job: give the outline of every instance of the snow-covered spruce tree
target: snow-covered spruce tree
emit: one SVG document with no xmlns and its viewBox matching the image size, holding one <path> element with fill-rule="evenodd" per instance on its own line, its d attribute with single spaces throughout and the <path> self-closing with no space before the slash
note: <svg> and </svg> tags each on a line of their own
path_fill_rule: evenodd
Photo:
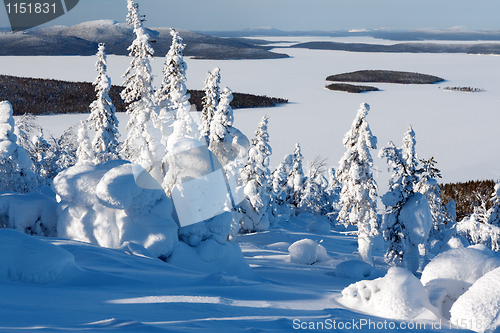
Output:
<svg viewBox="0 0 500 333">
<path fill-rule="evenodd" d="M 303 189 L 300 200 L 300 206 L 299 208 L 300 212 L 309 212 L 316 215 L 326 215 L 325 207 L 327 206 L 326 201 L 325 191 L 328 185 L 327 179 L 323 175 L 326 163 L 326 159 L 315 158 L 311 163 L 306 177 L 304 182 Z"/>
<path fill-rule="evenodd" d="M 350 129 L 346 134 L 343 140 L 343 145 L 347 150 L 339 162 L 339 167 L 336 174 L 338 180 L 342 185 L 342 190 L 340 196 L 340 203 L 341 209 L 338 215 L 338 221 L 347 225 L 357 225 L 358 231 L 358 249 L 360 257 L 371 265 L 373 261 L 371 252 L 373 245 L 373 237 L 379 234 L 379 223 L 377 215 L 377 185 L 373 177 L 371 169 L 373 165 L 373 161 L 369 149 L 376 149 L 377 139 L 372 134 L 366 119 L 369 108 L 369 104 L 363 103 L 360 107 Z"/>
<path fill-rule="evenodd" d="M 323 209 L 325 215 L 330 219 L 331 223 L 336 223 L 337 219 L 340 208 L 339 202 L 340 200 L 341 186 L 338 181 L 336 177 L 335 170 L 332 166 L 328 170 L 328 185 L 323 194 L 324 198 L 323 201 L 325 205 Z"/>
<path fill-rule="evenodd" d="M 232 126 L 234 120 L 233 113 L 230 103 L 233 98 L 231 90 L 225 86 L 221 93 L 220 100 L 210 124 L 209 149 L 220 159 L 224 159 L 224 155 L 228 154 L 227 150 L 228 146 L 223 143 L 231 142 L 233 140 L 229 130 Z"/>
<path fill-rule="evenodd" d="M 281 162 L 277 169 L 272 173 L 271 180 L 272 191 L 271 192 L 271 212 L 272 212 L 269 216 L 271 220 L 271 224 L 275 222 L 279 218 L 280 214 L 286 217 L 290 216 L 290 210 L 288 205 L 286 201 L 287 196 L 286 193 L 288 174 L 286 170 L 284 162 Z"/>
<path fill-rule="evenodd" d="M 259 124 L 250 148 L 248 154 L 248 159 L 246 164 L 240 173 L 242 184 L 246 198 L 240 205 L 246 211 L 240 222 L 241 231 L 246 232 L 264 231 L 268 229 L 270 224 L 268 214 L 268 210 L 270 206 L 269 182 L 270 178 L 269 162 L 269 158 L 272 153 L 272 150 L 269 144 L 269 136 L 267 131 L 268 117 L 264 116 Z"/>
<path fill-rule="evenodd" d="M 49 140 L 50 144 L 53 148 L 53 160 L 55 161 L 56 169 L 56 174 L 76 164 L 77 160 L 77 154 L 76 154 L 79 144 L 78 142 L 77 125 L 74 125 L 70 127 L 58 138 L 51 137 Z"/>
<path fill-rule="evenodd" d="M 488 211 L 488 224 L 491 224 L 500 227 L 500 182 L 497 182 L 494 188 L 494 192 L 492 194 L 491 200 L 493 205 L 492 206 Z"/>
<path fill-rule="evenodd" d="M 121 150 L 120 155 L 124 159 L 140 165 L 148 171 L 160 184 L 163 180 L 162 161 L 165 149 L 161 142 L 161 133 L 153 124 L 157 117 L 155 99 L 152 83 L 152 78 L 150 61 L 153 57 L 154 50 L 149 44 L 149 36 L 143 28 L 143 17 L 139 15 L 138 6 L 132 0 L 128 0 L 128 9 L 127 22 L 133 26 L 136 37 L 129 49 L 129 55 L 132 59 L 131 63 L 124 76 L 126 78 L 124 83 L 125 87 L 121 93 L 121 97 L 127 105 L 127 112 L 130 116 L 127 126 L 128 133 Z"/>
<path fill-rule="evenodd" d="M 209 143 L 210 131 L 210 124 L 211 122 L 219 102 L 220 94 L 220 82 L 221 78 L 220 73 L 220 69 L 217 67 L 210 71 L 204 81 L 204 89 L 205 95 L 202 99 L 202 103 L 203 107 L 201 114 L 201 123 L 199 129 L 202 136 L 206 138 L 208 144 Z"/>
<path fill-rule="evenodd" d="M 17 137 L 14 133 L 15 123 L 13 116 L 12 106 L 7 100 L 0 103 L 0 191 L 11 191 L 24 193 L 36 191 L 39 185 L 38 179 L 31 169 L 32 163 L 25 149 L 17 144 Z"/>
<path fill-rule="evenodd" d="M 448 213 L 442 202 L 441 195 L 440 196 L 441 191 L 435 178 L 441 178 L 440 170 L 435 167 L 436 162 L 432 156 L 429 160 L 420 160 L 423 165 L 419 172 L 420 178 L 415 188 L 416 191 L 424 195 L 427 200 L 431 211 L 433 226 L 429 235 L 428 243 L 437 240 L 443 240 L 443 231 L 449 223 L 453 223 L 452 218 Z"/>
<path fill-rule="evenodd" d="M 119 132 L 118 131 L 118 121 L 115 114 L 116 110 L 109 96 L 109 92 L 111 87 L 111 80 L 107 74 L 107 62 L 104 43 L 100 43 L 98 49 L 97 55 L 96 70 L 99 74 L 93 84 L 95 86 L 96 98 L 90 105 L 91 113 L 88 119 L 89 129 L 94 129 L 96 133 L 92 143 L 92 147 L 95 153 L 95 159 L 94 164 L 101 164 L 109 160 L 118 159 L 118 152 L 117 152 Z"/>
<path fill-rule="evenodd" d="M 297 142 L 295 148 L 293 155 L 292 164 L 288 177 L 288 186 L 289 190 L 287 200 L 293 212 L 296 216 L 299 213 L 298 208 L 300 205 L 300 201 L 303 189 L 304 182 L 305 178 L 303 170 L 302 163 L 303 157 L 301 153 L 301 146 Z"/>
<path fill-rule="evenodd" d="M 81 121 L 80 126 L 78 132 L 78 139 L 79 145 L 77 151 L 77 165 L 94 165 L 95 153 L 92 148 L 92 146 L 88 135 L 87 126 L 85 121 Z"/>
<path fill-rule="evenodd" d="M 410 125 L 404 136 L 402 148 L 398 148 L 391 142 L 379 152 L 379 157 L 387 159 L 389 169 L 392 173 L 389 183 L 389 191 L 381 197 L 386 209 L 383 222 L 384 237 L 388 243 L 388 247 L 385 260 L 392 265 L 403 267 L 414 273 L 418 270 L 420 261 L 418 248 L 420 244 L 426 245 L 432 225 L 432 218 L 428 203 L 424 196 L 416 191 L 419 170 L 417 168 L 418 163 L 415 148 L 416 141 L 414 132 Z M 420 214 L 420 225 L 415 225 L 415 214 Z"/>
</svg>

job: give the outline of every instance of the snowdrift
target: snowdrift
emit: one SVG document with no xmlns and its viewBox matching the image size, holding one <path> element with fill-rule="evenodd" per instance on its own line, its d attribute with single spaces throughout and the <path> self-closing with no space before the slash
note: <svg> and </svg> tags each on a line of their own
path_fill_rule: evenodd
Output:
<svg viewBox="0 0 500 333">
<path fill-rule="evenodd" d="M 57 224 L 58 237 L 82 241 L 116 249 L 128 242 L 139 244 L 158 257 L 166 258 L 171 255 L 174 248 L 178 242 L 177 225 L 171 218 L 172 204 L 161 188 L 153 188 L 149 186 L 142 187 L 137 184 L 150 184 L 155 183 L 152 178 L 148 181 L 143 177 L 152 177 L 146 172 L 139 172 L 143 170 L 140 166 L 124 161 L 111 161 L 99 166 L 93 166 L 83 165 L 70 168 L 60 173 L 54 180 L 54 189 L 61 200 L 60 205 L 61 210 Z"/>
<path fill-rule="evenodd" d="M 9 229 L 0 229 L 0 282 L 13 281 L 35 284 L 46 284 L 58 280 L 66 269 L 77 268 L 74 257 L 71 253 L 59 247 L 32 236 L 27 235 L 18 231 Z"/>
</svg>

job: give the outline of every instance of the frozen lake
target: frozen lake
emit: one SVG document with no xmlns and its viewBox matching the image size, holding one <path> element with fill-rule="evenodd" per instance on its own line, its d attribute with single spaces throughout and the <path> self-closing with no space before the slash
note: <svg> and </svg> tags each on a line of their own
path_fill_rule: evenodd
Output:
<svg viewBox="0 0 500 333">
<path fill-rule="evenodd" d="M 342 138 L 350 127 L 360 103 L 367 102 L 372 106 L 368 118 L 373 134 L 378 137 L 378 149 L 392 141 L 399 146 L 408 125 L 412 125 L 417 135 L 417 152 L 420 158 L 435 157 L 443 176 L 442 182 L 465 181 L 475 179 L 500 179 L 500 154 L 498 125 L 500 121 L 500 56 L 449 54 L 367 53 L 296 49 L 279 49 L 275 51 L 288 53 L 292 58 L 265 60 L 188 60 L 188 89 L 201 89 L 207 72 L 217 66 L 221 68 L 222 86 L 229 86 L 233 91 L 286 98 L 291 102 L 281 107 L 235 110 L 235 125 L 251 138 L 263 114 L 270 115 L 269 126 L 270 142 L 273 149 L 271 164 L 275 168 L 287 153 L 292 153 L 296 141 L 301 144 L 306 165 L 317 156 L 328 158 L 328 165 L 336 167 L 343 153 Z M 96 74 L 94 70 L 95 57 L 1 57 L 0 62 L 0 74 L 77 81 L 94 81 Z M 364 69 L 381 69 L 417 72 L 439 76 L 447 81 L 433 85 L 374 84 L 382 91 L 356 94 L 325 90 L 325 78 L 329 75 Z M 108 56 L 108 72 L 114 84 L 122 84 L 121 76 L 128 66 L 130 59 L 122 56 Z M 45 128 L 57 134 L 86 115 L 70 115 L 53 122 L 53 116 L 39 117 Z M 374 172 L 382 192 L 386 187 L 388 176 L 385 162 L 377 158 L 378 150 L 372 152 L 378 172 Z M 484 93 L 470 93 L 443 91 L 445 86 L 467 86 L 486 89 Z M 151 63 L 156 76 L 155 84 L 159 85 L 164 58 L 159 56 Z M 120 115 L 122 129 L 129 118 L 125 115 Z M 304 38 L 290 38 L 301 42 Z M 127 134 L 122 131 L 122 139 Z"/>
</svg>

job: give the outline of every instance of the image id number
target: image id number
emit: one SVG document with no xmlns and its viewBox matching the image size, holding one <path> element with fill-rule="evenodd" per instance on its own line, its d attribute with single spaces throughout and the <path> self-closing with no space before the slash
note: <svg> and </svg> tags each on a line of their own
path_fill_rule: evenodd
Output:
<svg viewBox="0 0 500 333">
<path fill-rule="evenodd" d="M 49 3 L 16 3 L 10 4 L 12 3 L 8 3 L 4 6 L 6 6 L 8 14 L 33 14 L 31 13 L 40 14 L 47 14 L 51 13 L 56 14 L 56 3 L 51 4 Z"/>
</svg>

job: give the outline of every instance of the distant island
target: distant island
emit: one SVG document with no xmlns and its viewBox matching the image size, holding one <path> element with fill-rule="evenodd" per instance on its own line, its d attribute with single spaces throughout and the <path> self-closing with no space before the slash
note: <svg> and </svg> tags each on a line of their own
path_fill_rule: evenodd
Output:
<svg viewBox="0 0 500 333">
<path fill-rule="evenodd" d="M 378 91 L 380 90 L 376 87 L 360 85 L 355 85 L 343 83 L 333 83 L 326 86 L 327 89 L 335 91 L 342 91 L 352 93 L 358 93 L 370 91 Z"/>
<path fill-rule="evenodd" d="M 411 72 L 384 70 L 361 70 L 359 71 L 327 76 L 326 80 L 336 82 L 372 82 L 385 83 L 408 84 L 432 84 L 444 81 L 444 79 L 436 76 Z"/>
<path fill-rule="evenodd" d="M 13 105 L 14 115 L 22 115 L 26 113 L 37 115 L 42 115 L 76 113 L 90 113 L 89 106 L 95 98 L 95 93 L 94 86 L 88 82 L 69 82 L 57 80 L 26 78 L 4 75 L 0 75 L 0 100 L 8 100 Z M 230 105 L 235 109 L 242 108 L 272 107 L 280 104 L 289 103 L 286 99 L 239 93 L 233 93 L 233 100 Z M 120 96 L 123 87 L 113 85 L 109 94 L 116 108 L 117 112 L 125 112 L 125 105 Z M 190 103 L 195 105 L 199 112 L 202 108 L 201 102 L 205 92 L 197 90 L 187 90 L 190 95 Z"/>
</svg>

